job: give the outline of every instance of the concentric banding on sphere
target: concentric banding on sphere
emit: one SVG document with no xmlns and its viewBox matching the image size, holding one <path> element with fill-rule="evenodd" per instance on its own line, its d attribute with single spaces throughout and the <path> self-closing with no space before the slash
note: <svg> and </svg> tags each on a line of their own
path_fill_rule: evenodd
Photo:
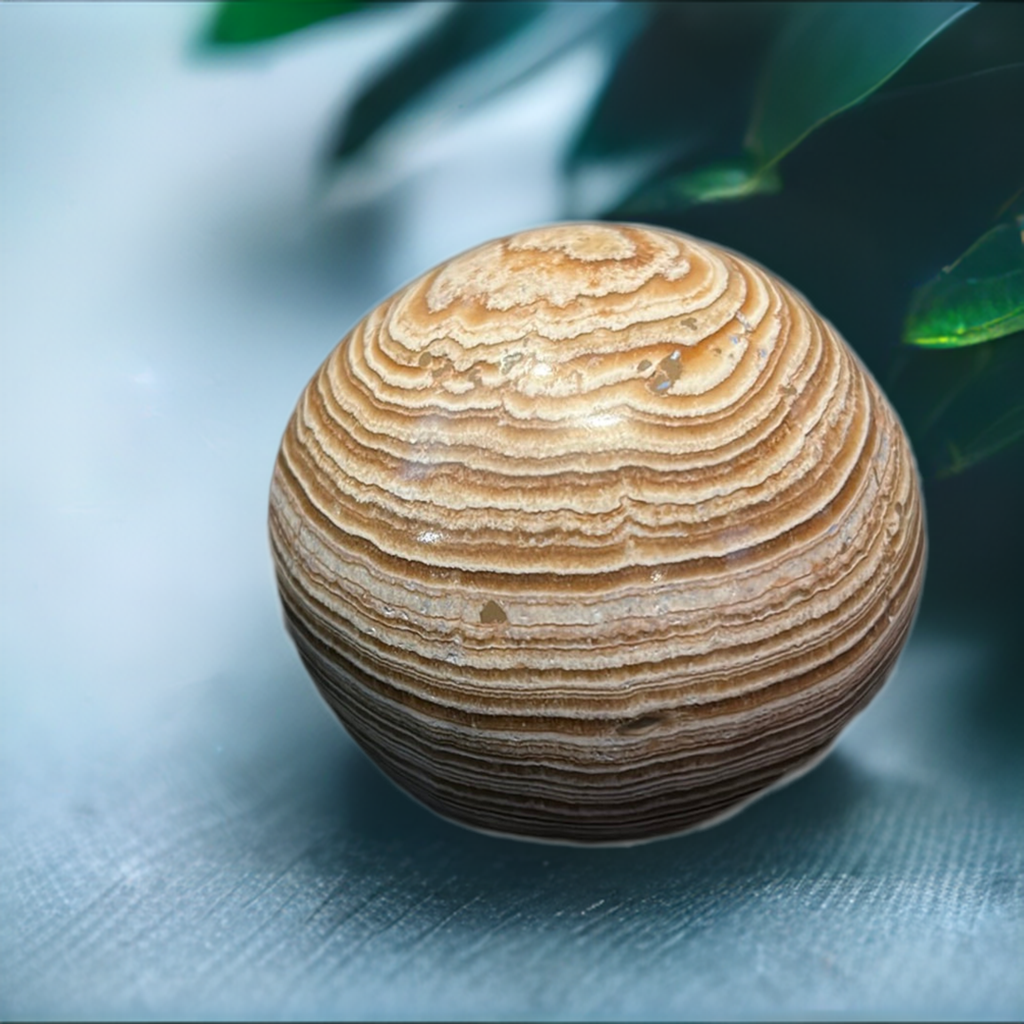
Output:
<svg viewBox="0 0 1024 1024">
<path fill-rule="evenodd" d="M 480 246 L 429 272 L 375 308 L 334 350 L 306 388 L 285 433 L 271 485 L 270 531 L 286 619 L 306 665 L 346 727 L 387 773 L 433 809 L 472 826 L 534 837 L 582 842 L 634 841 L 707 823 L 812 762 L 884 682 L 911 627 L 924 567 L 923 515 L 916 470 L 902 428 L 877 386 L 830 325 L 787 285 L 744 257 L 679 233 L 632 225 L 566 224 L 532 230 Z"/>
</svg>

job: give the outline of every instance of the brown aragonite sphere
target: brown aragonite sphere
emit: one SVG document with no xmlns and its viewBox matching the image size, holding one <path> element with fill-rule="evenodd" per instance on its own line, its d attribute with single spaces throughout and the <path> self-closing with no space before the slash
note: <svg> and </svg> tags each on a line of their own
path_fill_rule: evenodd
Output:
<svg viewBox="0 0 1024 1024">
<path fill-rule="evenodd" d="M 875 382 L 836 332 L 801 295 L 757 264 L 718 246 L 668 230 L 636 225 L 571 223 L 530 230 L 477 247 L 431 270 L 373 309 L 335 348 L 307 386 L 285 431 L 270 490 L 270 535 L 287 626 L 322 694 L 357 741 L 389 776 L 433 810 L 466 825 L 531 838 L 582 843 L 629 843 L 708 824 L 811 765 L 885 682 L 910 631 L 926 563 L 923 506 L 914 460 L 900 423 Z"/>
</svg>

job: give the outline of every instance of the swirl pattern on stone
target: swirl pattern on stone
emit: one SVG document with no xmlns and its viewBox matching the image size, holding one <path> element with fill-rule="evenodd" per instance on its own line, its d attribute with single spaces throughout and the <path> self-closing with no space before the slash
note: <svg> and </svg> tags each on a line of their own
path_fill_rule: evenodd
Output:
<svg viewBox="0 0 1024 1024">
<path fill-rule="evenodd" d="M 888 677 L 915 617 L 925 563 L 923 508 L 915 465 L 902 428 L 881 391 L 836 332 L 800 295 L 758 265 L 730 251 L 675 232 L 633 225 L 563 223 L 480 245 L 427 273 L 378 306 L 344 338 L 308 384 L 286 429 L 271 484 L 270 535 L 286 622 L 314 681 L 352 735 L 389 776 L 435 811 L 473 827 L 534 838 L 585 843 L 633 842 L 710 823 L 815 762 Z"/>
</svg>

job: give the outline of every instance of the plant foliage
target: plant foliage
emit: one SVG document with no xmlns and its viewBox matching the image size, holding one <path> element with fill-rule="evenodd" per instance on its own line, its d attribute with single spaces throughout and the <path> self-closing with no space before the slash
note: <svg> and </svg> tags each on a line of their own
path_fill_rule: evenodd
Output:
<svg viewBox="0 0 1024 1024">
<path fill-rule="evenodd" d="M 784 275 L 833 319 L 893 396 L 928 473 L 957 473 L 1024 437 L 1024 3 L 627 3 L 592 5 L 463 1 L 455 2 L 360 89 L 325 151 L 324 174 L 345 175 L 356 160 L 433 103 L 457 113 L 524 79 L 574 45 L 599 39 L 609 57 L 609 73 L 565 152 L 566 214 L 644 220 L 702 235 L 744 251 Z M 218 6 L 204 40 L 213 51 L 264 41 L 378 5 L 329 1 L 236 2 Z"/>
<path fill-rule="evenodd" d="M 1024 330 L 1024 214 L 1005 219 L 988 231 L 951 265 L 915 292 L 905 328 L 905 339 L 908 343 L 929 347 L 960 347 L 977 344 Z"/>
<path fill-rule="evenodd" d="M 256 43 L 272 39 L 366 8 L 369 4 L 355 0 L 294 0 L 290 2 L 274 2 L 270 0 L 237 0 L 218 5 L 203 42 L 208 46 L 217 47 Z"/>
<path fill-rule="evenodd" d="M 348 111 L 343 127 L 329 153 L 329 160 L 341 161 L 354 155 L 409 104 L 446 77 L 512 38 L 533 22 L 544 12 L 546 4 L 529 2 L 510 3 L 480 1 L 454 5 L 443 18 L 412 43 L 400 60 L 394 62 L 364 89 Z"/>
<path fill-rule="evenodd" d="M 746 144 L 761 166 L 775 164 L 824 122 L 867 98 L 923 47 L 973 5 L 968 3 L 885 3 L 840 2 L 823 4 L 808 4 L 794 14 L 768 53 L 757 85 Z"/>
</svg>

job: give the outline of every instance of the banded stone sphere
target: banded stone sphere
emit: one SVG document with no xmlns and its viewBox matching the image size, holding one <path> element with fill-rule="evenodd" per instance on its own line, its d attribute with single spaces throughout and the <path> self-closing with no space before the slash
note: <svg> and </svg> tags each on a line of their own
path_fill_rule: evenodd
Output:
<svg viewBox="0 0 1024 1024">
<path fill-rule="evenodd" d="M 433 810 L 468 826 L 538 839 L 587 843 L 629 843 L 708 824 L 811 765 L 885 682 L 912 625 L 926 560 L 923 508 L 914 461 L 901 425 L 878 387 L 832 326 L 786 283 L 736 253 L 679 233 L 637 225 L 576 223 L 542 227 L 481 245 L 433 269 L 380 304 L 339 343 L 307 386 L 285 431 L 270 490 L 270 535 L 287 626 L 309 671 L 343 724 L 385 773 Z"/>
</svg>

